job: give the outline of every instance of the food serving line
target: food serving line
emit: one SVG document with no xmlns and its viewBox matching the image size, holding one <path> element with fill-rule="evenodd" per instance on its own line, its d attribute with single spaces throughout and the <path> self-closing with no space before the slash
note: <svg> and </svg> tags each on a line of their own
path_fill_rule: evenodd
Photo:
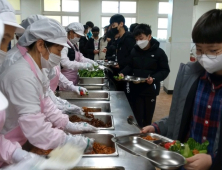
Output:
<svg viewBox="0 0 222 170">
<path fill-rule="evenodd" d="M 105 68 L 109 70 L 108 66 L 115 65 L 115 62 L 111 63 L 107 63 L 103 63 L 92 70 L 83 70 L 79 71 L 79 85 L 84 86 L 90 90 L 88 95 L 79 96 L 71 92 L 67 92 L 61 91 L 57 92 L 57 96 L 67 100 L 71 103 L 84 108 L 86 115 L 82 116 L 70 114 L 70 120 L 82 121 L 85 120 L 92 125 L 99 123 L 96 127 L 99 127 L 100 131 L 96 133 L 84 133 L 83 135 L 95 139 L 95 143 L 106 146 L 113 152 L 104 152 L 110 154 L 101 154 L 94 148 L 92 153 L 88 154 L 84 154 L 82 159 L 74 169 L 95 170 L 155 170 L 154 166 L 163 169 L 176 169 L 185 164 L 185 158 L 177 153 L 169 151 L 159 145 L 161 143 L 168 142 L 172 142 L 172 140 L 156 134 L 139 134 L 140 130 L 138 126 L 133 126 L 137 122 L 134 123 L 131 116 L 133 113 L 124 92 L 112 91 L 105 91 L 101 90 L 104 86 L 107 78 L 105 71 L 101 72 Z M 155 141 L 146 140 L 142 137 L 154 137 Z M 132 80 L 138 83 L 142 83 L 143 80 Z M 128 78 L 133 78 L 127 76 L 125 81 L 129 81 Z M 94 118 L 89 117 L 93 112 Z M 102 121 L 102 123 L 97 121 Z"/>
<path fill-rule="evenodd" d="M 129 104 L 124 92 L 110 91 L 109 92 L 103 91 L 89 91 L 89 95 L 76 98 L 77 99 L 71 99 L 72 97 L 67 95 L 72 95 L 68 92 L 60 92 L 59 96 L 63 98 L 69 98 L 68 101 L 79 106 L 85 107 L 96 108 L 101 108 L 101 112 L 94 113 L 94 115 L 112 116 L 113 120 L 113 125 L 114 129 L 102 129 L 97 133 L 87 133 L 83 135 L 94 138 L 96 142 L 104 144 L 110 146 L 115 146 L 115 153 L 111 154 L 103 155 L 98 154 L 90 155 L 84 155 L 83 157 L 75 169 L 94 170 L 137 170 L 135 169 L 142 170 L 155 170 L 154 166 L 146 159 L 139 156 L 136 156 L 122 149 L 114 143 L 111 139 L 116 136 L 120 136 L 135 133 L 139 133 L 139 130 L 135 127 L 127 123 L 126 118 L 131 115 L 133 115 L 132 111 Z"/>
</svg>

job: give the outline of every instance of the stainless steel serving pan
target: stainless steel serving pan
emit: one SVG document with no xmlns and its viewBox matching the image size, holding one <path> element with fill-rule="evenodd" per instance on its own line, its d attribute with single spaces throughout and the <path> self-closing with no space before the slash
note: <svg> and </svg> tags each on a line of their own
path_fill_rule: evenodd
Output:
<svg viewBox="0 0 222 170">
<path fill-rule="evenodd" d="M 103 130 L 113 130 L 115 129 L 114 124 L 114 120 L 112 115 L 107 115 L 107 113 L 93 113 L 95 119 L 98 119 L 104 122 L 105 124 L 111 122 L 111 127 L 106 127 L 108 128 L 102 127 L 98 127 L 98 129 Z M 75 115 L 78 116 L 80 118 L 90 120 L 92 119 L 86 117 L 83 115 Z M 70 114 L 69 117 L 73 116 L 74 115 L 76 114 Z"/>
<path fill-rule="evenodd" d="M 64 91 L 60 91 L 56 93 L 57 98 L 58 97 L 62 97 L 60 98 L 68 100 L 68 99 L 81 100 L 98 100 L 100 101 L 105 100 L 109 101 L 110 99 L 110 93 L 107 91 L 90 91 L 89 90 L 88 95 L 79 96 L 79 95 L 73 92 Z"/>
<path fill-rule="evenodd" d="M 68 100 L 69 102 L 74 104 L 80 107 L 94 108 L 98 110 L 98 109 L 102 111 L 100 112 L 111 112 L 111 108 L 110 103 L 101 101 L 89 102 L 85 101 L 69 100 Z M 99 111 L 94 111 L 97 112 Z"/>
<path fill-rule="evenodd" d="M 111 167 L 100 167 L 102 166 L 95 167 L 91 167 L 84 166 L 80 167 L 76 167 L 71 170 L 126 170 L 124 169 L 126 168 L 117 166 Z"/>
<path fill-rule="evenodd" d="M 81 85 L 100 85 L 105 83 L 105 77 L 79 77 L 79 81 L 78 84 Z"/>
<path fill-rule="evenodd" d="M 184 165 L 185 163 L 185 158 L 181 155 L 177 153 L 165 150 L 164 148 L 159 146 L 153 142 L 143 139 L 141 138 L 149 135 L 159 140 L 168 141 L 172 141 L 172 140 L 157 134 L 149 133 L 145 134 L 133 134 L 112 138 L 113 143 L 114 142 L 123 149 L 135 155 L 144 157 L 145 158 L 149 160 L 153 165 L 162 169 L 167 169 L 171 170 L 176 169 Z"/>
<path fill-rule="evenodd" d="M 112 154 L 84 154 L 83 157 L 114 157 L 118 156 L 117 146 L 116 143 L 115 143 L 111 140 L 114 136 L 115 138 L 115 134 L 109 134 L 93 133 L 88 133 L 83 135 L 90 138 L 94 138 L 96 140 L 94 141 L 104 145 L 111 147 L 114 147 L 115 148 L 115 152 Z"/>
</svg>

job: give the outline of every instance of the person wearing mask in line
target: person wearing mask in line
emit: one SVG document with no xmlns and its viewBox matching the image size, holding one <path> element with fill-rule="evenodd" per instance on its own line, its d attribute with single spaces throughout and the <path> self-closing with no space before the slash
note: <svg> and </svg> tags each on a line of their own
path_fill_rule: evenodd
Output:
<svg viewBox="0 0 222 170">
<path fill-rule="evenodd" d="M 59 146 L 69 143 L 80 148 L 85 149 L 85 152 L 91 151 L 94 139 L 87 138 L 79 135 L 67 135 L 64 131 L 72 133 L 80 133 L 83 131 L 89 131 L 94 132 L 98 129 L 86 123 L 74 123 L 70 122 L 68 116 L 64 114 L 59 110 L 57 108 L 49 97 L 47 93 L 49 85 L 48 82 L 48 78 L 42 73 L 42 68 L 51 68 L 57 66 L 61 59 L 61 52 L 64 46 L 70 47 L 67 43 L 67 37 L 65 29 L 56 21 L 52 19 L 43 19 L 35 22 L 28 27 L 19 39 L 17 47 L 13 50 L 11 50 L 6 54 L 9 56 L 14 55 L 16 59 L 18 55 L 23 56 L 0 75 L 0 90 L 5 95 L 9 102 L 9 106 L 6 110 L 6 117 L 4 126 L 0 133 L 7 139 L 18 143 L 22 146 L 27 140 L 33 145 L 44 150 L 53 149 Z M 25 47 L 28 51 L 23 48 L 20 47 Z"/>
<path fill-rule="evenodd" d="M 24 30 L 21 26 L 17 24 L 15 16 L 15 12 L 13 8 L 9 3 L 8 1 L 4 0 L 0 0 L 0 54 L 0 66 L 1 68 L 2 61 L 5 59 L 7 50 L 8 42 L 9 42 L 13 39 L 14 35 L 14 33 L 20 33 L 24 32 Z M 28 168 L 29 169 L 35 165 L 35 163 L 41 160 L 43 161 L 44 159 L 37 155 L 30 153 L 26 151 L 22 150 L 21 146 L 18 142 L 8 139 L 4 134 L 0 133 L 0 168 L 8 164 L 14 164 L 20 162 L 20 163 L 26 160 L 30 161 L 34 161 L 30 166 L 26 165 L 29 163 L 23 163 L 24 167 Z M 5 97 L 0 90 L 0 132 L 1 132 L 5 124 L 6 114 L 5 110 L 8 106 L 8 101 Z M 2 40 L 3 37 L 3 42 Z"/>
<path fill-rule="evenodd" d="M 118 36 L 118 38 L 116 41 L 116 56 L 118 64 L 112 68 L 114 73 L 114 75 L 118 75 L 121 70 L 125 68 L 128 64 L 130 59 L 130 55 L 131 51 L 136 43 L 135 39 L 131 33 L 130 32 L 126 32 L 124 25 L 125 25 L 125 20 L 124 16 L 119 14 L 114 14 L 110 19 L 111 30 L 112 32 L 113 37 Z M 128 83 L 119 81 L 115 81 L 116 84 L 115 84 L 118 91 L 124 91 L 130 103 L 131 103 L 130 94 L 130 88 Z"/>
<path fill-rule="evenodd" d="M 134 30 L 133 34 L 136 40 L 136 44 L 132 51 L 131 50 L 130 60 L 129 64 L 124 69 L 120 71 L 120 76 L 132 75 L 138 77 L 147 78 L 146 83 L 141 83 L 137 84 L 131 83 L 130 86 L 131 86 L 132 106 L 135 118 L 140 126 L 144 126 L 151 123 L 155 108 L 156 102 L 156 96 L 159 95 L 160 87 L 160 82 L 164 80 L 168 75 L 170 71 L 168 63 L 168 59 L 165 53 L 159 46 L 160 43 L 152 37 L 152 32 L 150 26 L 146 24 L 139 24 Z"/>
<path fill-rule="evenodd" d="M 88 39 L 90 39 L 92 36 L 92 32 L 91 31 L 94 26 L 94 23 L 90 21 L 89 21 L 85 23 L 87 24 L 85 25 L 87 25 L 89 30 L 87 34 Z"/>
<path fill-rule="evenodd" d="M 100 43 L 99 50 L 100 48 L 99 55 L 99 59 L 101 60 L 105 60 L 106 52 L 105 54 L 104 50 L 107 46 L 108 43 L 106 34 L 108 30 L 109 26 L 106 26 L 102 29 L 104 29 L 104 33 L 103 37 L 101 37 L 99 41 L 100 41 L 99 45 Z"/>
<path fill-rule="evenodd" d="M 135 24 L 131 24 L 130 27 L 130 32 L 133 33 L 133 32 L 136 27 L 136 26 L 140 25 L 137 23 L 133 23 Z"/>
<path fill-rule="evenodd" d="M 84 55 L 82 56 L 87 56 L 87 52 L 85 46 L 86 48 L 86 45 L 89 40 L 87 36 L 88 32 L 89 32 L 89 28 L 88 25 L 84 25 L 84 35 L 86 36 L 81 36 L 80 40 L 79 41 L 79 48 L 80 52 Z"/>
<path fill-rule="evenodd" d="M 49 69 L 45 68 L 42 69 L 44 74 L 49 78 L 50 82 L 49 92 L 48 92 L 50 97 L 55 104 L 57 105 L 58 109 L 62 110 L 64 112 L 62 113 L 67 113 L 84 114 L 82 110 L 82 108 L 68 102 L 68 101 L 55 96 L 55 93 L 54 93 L 58 85 L 59 86 L 70 91 L 72 91 L 80 95 L 80 91 L 78 90 L 85 90 L 81 87 L 72 85 L 74 83 L 70 81 L 61 73 L 60 68 L 60 63 L 59 65 Z M 28 26 L 38 20 L 43 19 L 44 19 L 48 18 L 41 15 L 32 15 L 22 21 L 21 26 L 26 29 Z M 4 63 L 3 65 L 7 68 L 9 64 L 13 64 L 11 63 L 16 61 L 14 57 L 12 58 L 8 57 Z M 23 33 L 16 33 L 16 35 L 18 38 L 22 36 Z M 13 47 L 16 48 L 16 47 L 17 46 Z"/>
<path fill-rule="evenodd" d="M 87 55 L 87 59 L 88 58 L 95 61 L 100 60 L 99 57 L 99 50 L 100 52 L 99 46 L 100 48 L 99 39 L 99 33 L 100 29 L 99 28 L 95 26 L 95 27 L 92 28 L 92 34 L 93 34 L 92 38 L 90 38 L 86 46 Z"/>
<path fill-rule="evenodd" d="M 66 27 L 65 28 L 67 32 L 68 44 L 69 44 L 71 48 L 64 47 L 61 53 L 61 63 L 62 69 L 61 71 L 65 77 L 69 80 L 73 82 L 73 83 L 75 86 L 78 82 L 78 70 L 81 69 L 91 69 L 94 67 L 92 66 L 97 66 L 98 64 L 92 60 L 89 59 L 84 57 L 81 52 L 80 52 L 76 43 L 78 42 L 81 36 L 84 36 L 84 28 L 82 24 L 77 22 L 73 22 Z M 60 90 L 65 90 L 61 88 L 60 88 Z"/>
<path fill-rule="evenodd" d="M 181 63 L 177 76 L 174 88 L 173 96 L 169 116 L 155 122 L 151 125 L 144 127 L 142 131 L 144 133 L 157 133 L 172 139 L 175 140 L 179 140 L 184 144 L 190 136 L 192 138 L 197 142 L 202 143 L 208 140 L 209 144 L 207 150 L 207 154 L 197 154 L 192 157 L 186 159 L 186 164 L 183 169 L 190 170 L 221 170 L 222 166 L 221 162 L 222 158 L 222 124 L 221 107 L 222 85 L 222 10 L 217 9 L 213 9 L 202 15 L 197 21 L 192 31 L 192 39 L 195 44 L 191 51 L 196 56 L 197 60 L 196 62 L 189 62 L 186 64 Z"/>
</svg>

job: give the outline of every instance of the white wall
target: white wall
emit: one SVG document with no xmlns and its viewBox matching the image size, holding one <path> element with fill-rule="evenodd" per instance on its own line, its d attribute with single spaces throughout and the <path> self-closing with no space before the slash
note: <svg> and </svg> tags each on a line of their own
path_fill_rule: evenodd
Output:
<svg viewBox="0 0 222 170">
<path fill-rule="evenodd" d="M 80 0 L 80 22 L 84 25 L 87 21 L 91 21 L 93 22 L 95 26 L 101 27 L 101 11 L 102 7 L 101 0 Z"/>
<path fill-rule="evenodd" d="M 158 16 L 158 0 L 139 0 L 138 3 L 138 11 L 137 16 L 138 14 L 137 21 L 139 23 L 146 23 L 150 25 L 151 25 L 152 33 L 152 34 L 155 38 L 157 36 L 157 32 Z"/>
<path fill-rule="evenodd" d="M 21 18 L 22 20 L 33 14 L 42 14 L 41 9 L 41 0 L 21 0 Z"/>
<path fill-rule="evenodd" d="M 197 6 L 194 6 L 193 21 L 192 25 L 194 26 L 194 25 L 199 18 L 206 12 L 212 9 L 215 9 L 216 7 L 216 2 L 202 2 L 200 1 Z"/>
</svg>

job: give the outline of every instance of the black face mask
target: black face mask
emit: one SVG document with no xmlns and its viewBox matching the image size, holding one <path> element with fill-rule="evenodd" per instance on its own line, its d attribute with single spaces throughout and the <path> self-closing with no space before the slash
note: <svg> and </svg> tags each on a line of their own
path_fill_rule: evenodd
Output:
<svg viewBox="0 0 222 170">
<path fill-rule="evenodd" d="M 119 29 L 118 31 L 117 27 L 113 28 L 111 30 L 114 35 L 118 34 L 119 33 Z"/>
<path fill-rule="evenodd" d="M 99 33 L 93 33 L 93 37 L 98 37 Z"/>
</svg>

